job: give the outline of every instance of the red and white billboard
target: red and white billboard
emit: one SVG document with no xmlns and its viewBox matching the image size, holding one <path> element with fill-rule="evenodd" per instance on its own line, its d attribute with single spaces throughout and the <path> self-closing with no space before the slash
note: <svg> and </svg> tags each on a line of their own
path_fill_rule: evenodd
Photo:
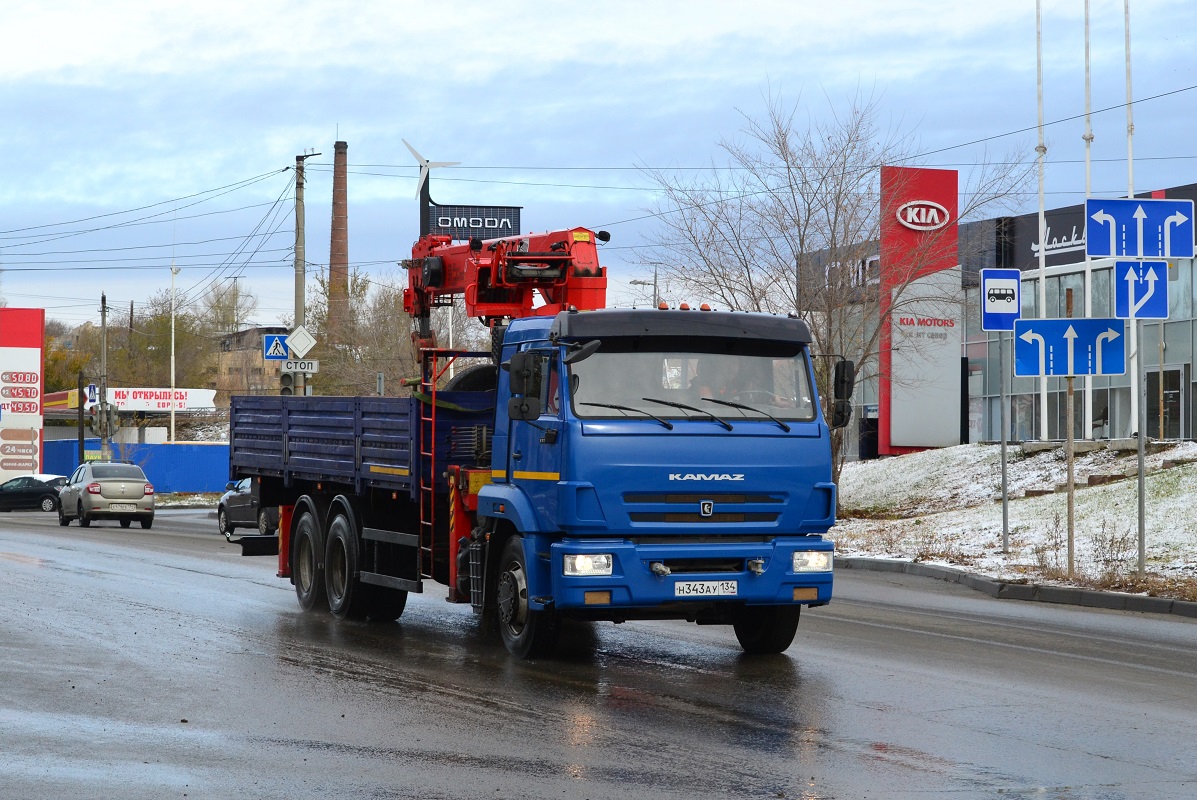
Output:
<svg viewBox="0 0 1197 800">
<path fill-rule="evenodd" d="M 958 252 L 958 176 L 955 170 L 885 167 L 881 171 L 880 347 L 878 413 L 878 454 L 891 455 L 960 443 L 960 351 L 964 333 L 963 307 Z"/>
<path fill-rule="evenodd" d="M 23 474 L 42 472 L 43 398 L 43 349 L 45 313 L 43 309 L 0 308 L 0 480 Z"/>
</svg>

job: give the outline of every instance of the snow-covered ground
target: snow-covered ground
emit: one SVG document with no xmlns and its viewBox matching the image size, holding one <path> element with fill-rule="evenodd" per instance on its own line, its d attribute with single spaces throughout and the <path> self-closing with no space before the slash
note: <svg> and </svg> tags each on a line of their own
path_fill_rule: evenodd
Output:
<svg viewBox="0 0 1197 800">
<path fill-rule="evenodd" d="M 1059 580 L 1067 566 L 1068 538 L 1067 491 L 1037 497 L 1024 497 L 1025 490 L 1052 490 L 1067 483 L 1067 463 L 1061 449 L 1025 456 L 1019 446 L 1009 446 L 1007 460 L 1009 553 L 1003 553 L 1000 446 L 994 445 L 964 445 L 892 458 L 846 464 L 840 477 L 840 520 L 831 532 L 839 554 L 907 559 L 956 566 L 1004 580 Z M 1096 581 L 1131 574 L 1137 570 L 1139 519 L 1137 452 L 1104 449 L 1075 457 L 1074 574 Z M 1147 571 L 1170 579 L 1197 579 L 1197 442 L 1152 445 L 1146 458 L 1145 529 Z M 1130 475 L 1127 479 L 1092 487 L 1086 485 L 1089 475 Z M 1176 464 L 1164 469 L 1165 460 Z"/>
</svg>

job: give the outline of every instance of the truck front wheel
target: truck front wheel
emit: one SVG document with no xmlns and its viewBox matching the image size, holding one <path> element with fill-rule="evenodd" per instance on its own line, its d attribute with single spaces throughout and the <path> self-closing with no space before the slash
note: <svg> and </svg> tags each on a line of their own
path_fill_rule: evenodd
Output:
<svg viewBox="0 0 1197 800">
<path fill-rule="evenodd" d="M 303 609 L 309 611 L 327 608 L 327 599 L 324 576 L 319 557 L 321 552 L 319 526 L 314 516 L 306 510 L 300 517 L 295 526 L 292 555 L 292 573 L 298 601 Z"/>
<path fill-rule="evenodd" d="M 504 643 L 509 652 L 520 658 L 535 658 L 548 655 L 555 646 L 559 631 L 559 618 L 555 612 L 529 609 L 526 561 L 522 538 L 516 535 L 508 539 L 503 548 L 497 585 L 497 613 L 499 630 Z"/>
<path fill-rule="evenodd" d="M 744 651 L 750 654 L 777 654 L 786 650 L 792 643 L 795 637 L 800 617 L 800 606 L 746 606 L 740 609 L 732 623 L 736 636 Z"/>
<path fill-rule="evenodd" d="M 345 516 L 338 513 L 328 528 L 325 562 L 325 586 L 330 610 L 336 617 L 350 619 L 362 619 L 366 616 L 365 589 L 358 579 L 358 550 L 355 532 Z"/>
</svg>

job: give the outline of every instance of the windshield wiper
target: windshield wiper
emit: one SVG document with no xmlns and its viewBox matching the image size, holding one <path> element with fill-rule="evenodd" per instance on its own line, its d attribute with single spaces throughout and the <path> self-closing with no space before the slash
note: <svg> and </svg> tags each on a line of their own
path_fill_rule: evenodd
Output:
<svg viewBox="0 0 1197 800">
<path fill-rule="evenodd" d="M 762 414 L 778 424 L 787 433 L 791 431 L 791 427 L 781 420 L 761 409 L 741 403 L 711 398 L 701 398 L 702 400 L 743 410 L 748 410 Z"/>
<path fill-rule="evenodd" d="M 642 400 L 665 405 L 677 408 L 696 412 L 720 424 L 728 430 L 732 430 L 733 426 L 723 419 L 700 408 L 677 402 L 657 399 L 643 396 Z"/>
<path fill-rule="evenodd" d="M 587 402 L 583 402 L 579 405 L 606 408 L 628 412 L 629 411 L 643 414 L 659 422 L 670 431 L 674 428 L 672 423 L 645 410 L 637 408 L 622 405 L 603 403 Z"/>
</svg>

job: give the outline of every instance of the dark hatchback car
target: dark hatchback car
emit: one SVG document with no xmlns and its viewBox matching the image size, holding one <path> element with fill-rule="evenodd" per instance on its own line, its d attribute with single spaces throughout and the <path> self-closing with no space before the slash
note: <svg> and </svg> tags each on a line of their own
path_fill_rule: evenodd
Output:
<svg viewBox="0 0 1197 800">
<path fill-rule="evenodd" d="M 259 499 L 252 491 L 251 479 L 247 478 L 239 481 L 227 483 L 225 492 L 218 501 L 217 520 L 219 532 L 227 537 L 233 533 L 236 528 L 256 527 L 259 534 L 268 536 L 278 529 L 278 507 L 259 508 Z"/>
<path fill-rule="evenodd" d="M 49 512 L 57 511 L 58 503 L 58 490 L 66 481 L 66 477 L 46 474 L 35 474 L 15 477 L 0 484 L 0 510 L 5 512 L 24 509 L 33 509 Z"/>
</svg>

